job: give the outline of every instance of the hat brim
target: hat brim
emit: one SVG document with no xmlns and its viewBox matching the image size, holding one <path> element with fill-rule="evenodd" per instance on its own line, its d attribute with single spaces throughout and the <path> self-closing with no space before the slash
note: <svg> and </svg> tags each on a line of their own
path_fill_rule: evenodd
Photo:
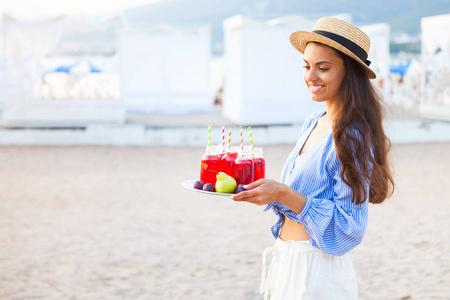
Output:
<svg viewBox="0 0 450 300">
<path fill-rule="evenodd" d="M 290 35 L 290 41 L 293 46 L 300 52 L 304 54 L 305 49 L 308 42 L 316 42 L 324 44 L 344 53 L 354 59 L 361 64 L 368 75 L 369 79 L 375 79 L 376 75 L 364 62 L 349 50 L 345 47 L 338 43 L 328 38 L 318 34 L 312 32 L 302 31 L 296 31 Z"/>
</svg>

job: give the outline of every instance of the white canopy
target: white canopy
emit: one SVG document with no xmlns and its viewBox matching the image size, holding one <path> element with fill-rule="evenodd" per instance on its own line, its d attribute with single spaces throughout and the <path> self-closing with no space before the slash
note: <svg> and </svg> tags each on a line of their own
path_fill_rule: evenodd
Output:
<svg viewBox="0 0 450 300">
<path fill-rule="evenodd" d="M 174 114 L 197 112 L 208 112 L 212 110 L 213 102 L 210 86 L 211 34 L 209 25 L 195 24 L 164 24 L 142 23 L 136 24 L 125 18 L 125 28 L 121 31 L 119 41 L 119 48 L 121 60 L 121 96 L 128 111 L 151 113 L 167 113 Z"/>
<path fill-rule="evenodd" d="M 440 119 L 450 120 L 450 25 L 450 14 L 441 15 L 423 18 L 421 22 L 422 34 L 422 61 L 423 65 L 422 78 L 422 95 L 420 111 L 423 116 Z"/>
<path fill-rule="evenodd" d="M 93 91 L 98 90 L 99 84 L 91 85 L 87 81 L 103 82 L 95 75 L 92 81 L 84 75 L 91 76 L 85 72 L 80 74 L 80 66 L 72 72 L 74 78 L 69 78 L 64 74 L 52 74 L 57 76 L 50 76 L 50 74 L 43 74 L 40 68 L 45 57 L 60 46 L 61 39 L 66 33 L 86 34 L 94 32 L 102 32 L 107 29 L 111 18 L 98 18 L 86 16 L 57 17 L 48 19 L 37 18 L 33 19 L 16 19 L 4 14 L 2 22 L 2 35 L 3 45 L 1 54 L 3 63 L 1 72 L 2 88 L 1 96 L 3 120 L 4 126 L 85 126 L 91 124 L 111 124 L 123 123 L 125 114 L 122 104 L 118 98 L 107 101 L 103 99 L 94 99 L 97 95 L 111 97 L 102 91 L 89 92 L 89 98 L 80 99 L 76 97 L 88 95 L 80 89 L 89 87 Z M 50 98 L 44 99 L 40 96 L 45 95 L 52 91 Z M 107 81 L 115 82 L 117 78 L 113 75 Z M 51 77 L 57 77 L 55 81 L 50 82 Z M 73 87 L 71 91 L 68 87 Z M 74 79 L 72 83 L 70 79 Z"/>
<path fill-rule="evenodd" d="M 375 87 L 379 89 L 386 101 L 389 101 L 391 89 L 390 82 L 390 26 L 386 23 L 379 23 L 360 27 L 369 37 L 371 42 L 368 59 L 371 61 L 370 68 L 377 74 L 377 78 L 371 81 Z"/>
</svg>

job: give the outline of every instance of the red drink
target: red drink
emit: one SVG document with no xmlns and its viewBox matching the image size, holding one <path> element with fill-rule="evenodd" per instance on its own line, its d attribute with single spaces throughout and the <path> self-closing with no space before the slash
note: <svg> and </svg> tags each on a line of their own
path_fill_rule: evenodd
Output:
<svg viewBox="0 0 450 300">
<path fill-rule="evenodd" d="M 260 157 L 256 158 L 257 157 L 253 158 L 254 164 L 254 181 L 256 181 L 262 178 L 265 178 L 265 162 L 264 158 Z"/>
<path fill-rule="evenodd" d="M 234 177 L 238 185 L 239 184 L 250 184 L 254 179 L 254 163 L 252 159 L 249 155 L 248 151 L 242 150 L 241 150 L 238 157 L 235 161 L 234 163 L 235 167 L 235 173 Z"/>
<path fill-rule="evenodd" d="M 262 155 L 263 154 L 262 149 L 263 148 L 257 148 L 255 147 L 253 152 L 254 158 L 253 156 L 254 166 L 254 181 L 256 181 L 262 178 L 265 178 L 265 164 L 266 164 L 265 160 Z"/>
<path fill-rule="evenodd" d="M 201 163 L 201 167 L 200 180 L 204 182 L 205 184 L 208 183 L 214 184 L 215 186 L 217 173 L 210 171 L 212 170 L 218 172 L 222 171 L 221 170 L 221 162 L 220 157 L 217 153 L 217 149 L 213 146 L 206 148 L 206 152 L 202 157 Z"/>
<path fill-rule="evenodd" d="M 234 162 L 238 156 L 237 147 L 229 147 L 231 148 L 227 149 L 226 154 L 222 157 L 221 161 L 222 165 L 222 172 L 224 172 L 228 175 L 234 177 L 235 173 L 235 167 Z"/>
</svg>

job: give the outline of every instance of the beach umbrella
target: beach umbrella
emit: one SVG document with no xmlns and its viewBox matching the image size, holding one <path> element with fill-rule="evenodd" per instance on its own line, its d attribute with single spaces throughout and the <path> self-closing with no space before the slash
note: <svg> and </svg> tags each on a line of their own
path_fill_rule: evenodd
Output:
<svg viewBox="0 0 450 300">
<path fill-rule="evenodd" d="M 399 74 L 403 76 L 406 72 L 411 63 L 411 61 L 410 59 L 407 63 L 391 65 L 390 68 L 390 73 L 395 73 Z"/>
</svg>

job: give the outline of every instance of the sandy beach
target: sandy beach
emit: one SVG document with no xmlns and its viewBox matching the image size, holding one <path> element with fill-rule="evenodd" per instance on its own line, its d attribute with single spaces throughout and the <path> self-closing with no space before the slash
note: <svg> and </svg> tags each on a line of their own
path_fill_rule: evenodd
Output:
<svg viewBox="0 0 450 300">
<path fill-rule="evenodd" d="M 261 273 L 261 252 L 275 242 L 269 230 L 276 217 L 270 212 L 263 212 L 264 208 L 244 203 L 236 203 L 225 197 L 214 197 L 187 190 L 179 184 L 184 180 L 198 178 L 202 148 L 173 148 L 80 146 L 76 147 L 0 147 L 0 299 L 194 299 L 262 299 L 258 292 Z M 450 299 L 450 198 L 449 193 L 450 143 L 393 145 L 392 157 L 397 187 L 395 195 L 383 204 L 370 206 L 369 225 L 363 243 L 350 253 L 357 275 L 361 299 Z M 268 178 L 278 179 L 285 160 L 294 145 L 264 146 Z"/>
</svg>

